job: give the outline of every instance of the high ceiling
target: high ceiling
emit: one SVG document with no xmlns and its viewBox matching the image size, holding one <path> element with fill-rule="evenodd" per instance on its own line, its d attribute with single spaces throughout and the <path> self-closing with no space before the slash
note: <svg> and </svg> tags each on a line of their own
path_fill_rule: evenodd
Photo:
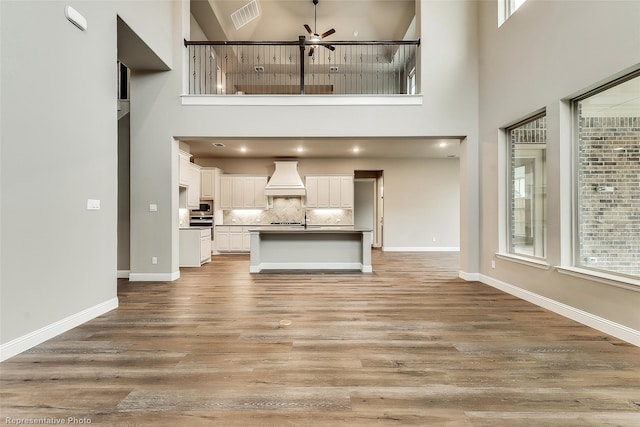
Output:
<svg viewBox="0 0 640 427">
<path fill-rule="evenodd" d="M 314 5 L 312 0 L 257 0 L 259 16 L 237 30 L 230 15 L 252 1 L 250 0 L 191 0 L 191 12 L 209 40 L 252 41 L 296 41 L 299 35 L 308 35 L 303 25 L 307 24 L 314 30 Z M 346 41 L 359 40 L 365 41 L 376 40 L 400 40 L 404 39 L 415 15 L 415 0 L 319 0 L 317 7 L 317 30 L 320 34 L 332 28 L 337 31 L 326 40 Z M 410 34 L 409 38 L 415 38 L 415 34 Z"/>
<path fill-rule="evenodd" d="M 314 5 L 312 0 L 257 0 L 260 15 L 237 30 L 231 17 L 232 13 L 249 4 L 252 0 L 191 0 L 191 12 L 207 40 L 254 41 L 296 41 L 299 35 L 307 35 L 304 24 L 308 25 L 319 34 L 333 28 L 337 31 L 326 40 L 343 41 L 365 41 L 415 39 L 415 0 L 319 0 L 317 7 L 317 28 L 314 22 Z M 223 158 L 242 157 L 283 158 L 287 157 L 312 158 L 378 157 L 393 158 L 438 158 L 457 157 L 459 153 L 459 139 L 446 139 L 434 137 L 420 138 L 214 138 L 185 136 L 178 139 L 189 144 L 194 157 L 219 157 Z M 197 40 L 204 37 L 194 30 L 192 40 Z M 225 147 L 214 147 L 214 143 L 223 143 Z M 352 150 L 356 147 L 360 150 L 356 153 Z"/>
</svg>

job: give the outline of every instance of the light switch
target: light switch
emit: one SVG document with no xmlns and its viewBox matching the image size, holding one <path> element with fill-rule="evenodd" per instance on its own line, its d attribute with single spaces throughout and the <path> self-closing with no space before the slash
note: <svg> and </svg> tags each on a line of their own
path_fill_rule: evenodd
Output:
<svg viewBox="0 0 640 427">
<path fill-rule="evenodd" d="M 149 211 L 152 212 L 157 212 L 158 209 L 157 204 L 150 204 L 149 207 Z"/>
<path fill-rule="evenodd" d="M 87 199 L 87 210 L 100 210 L 100 200 L 98 199 Z"/>
</svg>

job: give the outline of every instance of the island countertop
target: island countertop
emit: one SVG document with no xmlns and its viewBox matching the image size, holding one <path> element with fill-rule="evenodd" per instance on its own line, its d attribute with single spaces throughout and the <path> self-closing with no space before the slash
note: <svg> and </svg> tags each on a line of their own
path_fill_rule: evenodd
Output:
<svg viewBox="0 0 640 427">
<path fill-rule="evenodd" d="M 369 228 L 350 226 L 315 225 L 306 227 L 300 226 L 264 226 L 249 228 L 248 232 L 271 233 L 298 233 L 302 232 L 329 233 L 354 233 L 369 232 L 373 230 Z"/>
<path fill-rule="evenodd" d="M 297 225 L 296 226 L 266 227 L 255 227 L 248 230 L 251 237 L 250 246 L 250 273 L 257 273 L 270 270 L 358 270 L 365 273 L 372 273 L 371 257 L 372 229 L 353 226 L 311 226 L 305 227 Z"/>
</svg>

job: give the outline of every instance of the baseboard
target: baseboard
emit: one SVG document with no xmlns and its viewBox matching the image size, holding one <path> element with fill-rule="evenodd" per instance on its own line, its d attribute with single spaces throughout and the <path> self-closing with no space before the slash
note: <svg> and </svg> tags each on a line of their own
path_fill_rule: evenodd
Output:
<svg viewBox="0 0 640 427">
<path fill-rule="evenodd" d="M 0 363 L 29 349 L 93 319 L 118 307 L 118 297 L 114 298 L 67 317 L 51 324 L 1 345 L 0 348 Z"/>
<path fill-rule="evenodd" d="M 459 279 L 460 278 L 467 281 L 480 281 L 480 274 L 478 273 L 468 273 L 463 271 L 459 271 L 458 276 L 459 274 Z"/>
<path fill-rule="evenodd" d="M 371 268 L 371 266 L 364 266 L 360 263 L 355 262 L 351 263 L 325 262 L 302 262 L 288 263 L 269 262 L 265 263 L 262 263 L 256 266 L 250 266 L 250 273 L 258 273 L 271 270 L 359 270 L 364 272 L 372 272 L 372 270 L 366 271 L 367 267 Z"/>
<path fill-rule="evenodd" d="M 174 281 L 180 279 L 180 271 L 170 273 L 130 273 L 128 277 L 129 281 L 152 282 L 161 282 Z"/>
<path fill-rule="evenodd" d="M 120 279 L 128 279 L 130 274 L 130 270 L 117 270 L 117 278 Z"/>
<path fill-rule="evenodd" d="M 480 275 L 481 282 L 556 313 L 602 332 L 608 334 L 632 344 L 640 347 L 640 331 L 628 327 L 598 316 L 526 290 L 499 280 L 484 275 Z"/>
<path fill-rule="evenodd" d="M 382 250 L 385 252 L 459 252 L 461 247 L 395 247 L 383 246 Z"/>
</svg>

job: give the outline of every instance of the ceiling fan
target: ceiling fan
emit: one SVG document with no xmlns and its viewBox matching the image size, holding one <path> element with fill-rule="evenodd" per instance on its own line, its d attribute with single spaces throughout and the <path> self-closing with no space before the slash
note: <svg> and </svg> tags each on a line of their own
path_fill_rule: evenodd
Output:
<svg viewBox="0 0 640 427">
<path fill-rule="evenodd" d="M 307 31 L 310 35 L 309 40 L 313 42 L 318 42 L 330 35 L 336 32 L 335 29 L 332 28 L 325 32 L 320 35 L 317 32 L 317 6 L 320 0 L 312 0 L 314 7 L 314 31 L 312 31 L 309 25 L 305 24 L 304 26 Z M 308 56 L 313 56 L 315 46 L 311 46 Z M 336 47 L 329 45 L 324 45 L 328 50 L 334 51 Z"/>
</svg>

